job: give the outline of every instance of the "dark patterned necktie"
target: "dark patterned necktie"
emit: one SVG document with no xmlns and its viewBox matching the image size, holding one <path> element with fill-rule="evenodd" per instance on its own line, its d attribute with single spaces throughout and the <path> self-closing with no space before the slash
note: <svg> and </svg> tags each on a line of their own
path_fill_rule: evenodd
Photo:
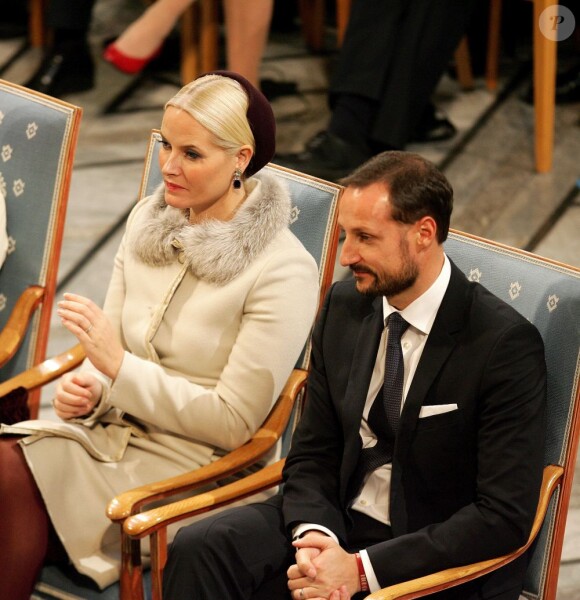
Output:
<svg viewBox="0 0 580 600">
<path fill-rule="evenodd" d="M 397 311 L 390 315 L 388 322 L 388 335 L 385 365 L 385 372 L 383 388 L 383 399 L 387 421 L 391 428 L 394 436 L 397 429 L 400 415 L 403 389 L 404 373 L 404 365 L 401 344 L 401 339 L 409 325 L 401 316 Z"/>
<path fill-rule="evenodd" d="M 385 356 L 385 372 L 383 385 L 373 403 L 368 416 L 368 423 L 377 438 L 377 444 L 370 448 L 362 449 L 357 467 L 350 484 L 351 494 L 353 498 L 358 494 L 367 474 L 387 463 L 392 461 L 394 442 L 400 416 L 403 389 L 404 373 L 404 367 L 401 343 L 401 338 L 409 325 L 398 312 L 394 312 L 389 316 L 388 327 L 387 346 Z"/>
</svg>

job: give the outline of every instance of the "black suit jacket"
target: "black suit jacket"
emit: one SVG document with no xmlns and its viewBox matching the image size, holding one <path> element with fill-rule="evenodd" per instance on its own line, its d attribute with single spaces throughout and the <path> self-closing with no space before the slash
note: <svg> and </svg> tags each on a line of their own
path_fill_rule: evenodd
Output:
<svg viewBox="0 0 580 600">
<path fill-rule="evenodd" d="M 446 568 L 499 556 L 518 548 L 527 540 L 535 512 L 542 475 L 546 378 L 543 344 L 537 329 L 518 313 L 479 284 L 471 282 L 452 264 L 451 278 L 402 409 L 393 457 L 390 506 L 390 519 L 394 538 L 366 548 L 381 586 L 385 586 Z M 358 293 L 350 280 L 332 286 L 315 327 L 307 402 L 286 463 L 283 507 L 285 522 L 289 528 L 301 522 L 319 523 L 334 531 L 346 548 L 350 524 L 347 490 L 361 447 L 359 428 L 383 324 L 381 297 L 373 300 Z M 486 583 L 491 594 L 520 584 L 523 568 L 505 569 Z M 421 406 L 456 403 L 459 410 L 419 419 Z"/>
</svg>

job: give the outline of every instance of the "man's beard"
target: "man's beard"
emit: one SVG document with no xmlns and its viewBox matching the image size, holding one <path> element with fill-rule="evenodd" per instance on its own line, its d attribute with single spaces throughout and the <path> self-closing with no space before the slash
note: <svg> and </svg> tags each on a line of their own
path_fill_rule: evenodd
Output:
<svg viewBox="0 0 580 600">
<path fill-rule="evenodd" d="M 398 295 L 412 286 L 418 277 L 419 271 L 417 266 L 410 258 L 408 249 L 402 240 L 401 245 L 402 267 L 399 273 L 392 275 L 379 274 L 373 269 L 364 265 L 355 265 L 351 266 L 352 273 L 361 272 L 370 274 L 374 276 L 374 281 L 369 284 L 366 288 L 361 289 L 357 281 L 357 289 L 362 295 L 374 297 L 381 296 L 390 297 Z"/>
</svg>

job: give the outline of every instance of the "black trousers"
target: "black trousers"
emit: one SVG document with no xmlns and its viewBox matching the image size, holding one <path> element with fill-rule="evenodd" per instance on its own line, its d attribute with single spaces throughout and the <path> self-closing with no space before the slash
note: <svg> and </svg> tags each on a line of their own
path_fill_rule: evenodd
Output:
<svg viewBox="0 0 580 600">
<path fill-rule="evenodd" d="M 164 572 L 163 596 L 168 600 L 280 600 L 290 598 L 287 583 L 286 571 L 294 562 L 295 551 L 283 521 L 281 507 L 281 496 L 276 496 L 266 502 L 231 509 L 195 523 L 179 531 L 170 548 L 167 565 Z M 366 546 L 392 537 L 391 528 L 361 514 L 352 513 L 355 522 L 349 542 L 349 550 L 354 551 Z"/>
<path fill-rule="evenodd" d="M 165 600 L 288 600 L 290 596 L 287 586 L 286 570 L 294 563 L 294 551 L 282 517 L 281 496 L 277 495 L 266 502 L 231 509 L 199 521 L 180 530 L 170 547 L 163 580 L 163 596 Z M 514 589 L 514 579 L 504 577 L 501 570 L 469 583 L 431 596 L 432 600 L 517 600 L 522 586 Z M 352 510 L 353 526 L 347 542 L 348 550 L 352 552 L 392 538 L 391 528 Z M 527 555 L 503 568 L 517 572 L 516 581 L 521 580 L 527 564 Z M 364 594 L 357 594 L 353 600 L 364 598 Z"/>
<path fill-rule="evenodd" d="M 448 65 L 461 38 L 467 29 L 476 0 L 353 0 L 349 23 L 333 74 L 330 89 L 331 106 L 338 95 L 346 94 L 369 99 L 368 109 L 372 114 L 360 121 L 370 123 L 367 133 L 368 142 L 377 147 L 403 148 L 408 143 L 437 84 Z"/>
<path fill-rule="evenodd" d="M 48 4 L 46 17 L 48 26 L 55 29 L 63 29 L 85 31 L 89 29 L 91 21 L 92 11 L 95 0 L 51 0 Z"/>
</svg>

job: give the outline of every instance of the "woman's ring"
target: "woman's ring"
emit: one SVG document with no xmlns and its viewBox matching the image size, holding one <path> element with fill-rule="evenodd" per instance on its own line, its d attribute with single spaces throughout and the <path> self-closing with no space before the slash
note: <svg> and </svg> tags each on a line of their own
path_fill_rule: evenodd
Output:
<svg viewBox="0 0 580 600">
<path fill-rule="evenodd" d="M 300 600 L 304 600 L 305 596 L 304 595 L 304 590 L 302 587 L 299 592 L 299 596 Z"/>
<path fill-rule="evenodd" d="M 88 328 L 85 331 L 86 334 L 90 334 L 89 333 L 93 327 L 93 325 L 94 324 L 90 323 Z"/>
</svg>

